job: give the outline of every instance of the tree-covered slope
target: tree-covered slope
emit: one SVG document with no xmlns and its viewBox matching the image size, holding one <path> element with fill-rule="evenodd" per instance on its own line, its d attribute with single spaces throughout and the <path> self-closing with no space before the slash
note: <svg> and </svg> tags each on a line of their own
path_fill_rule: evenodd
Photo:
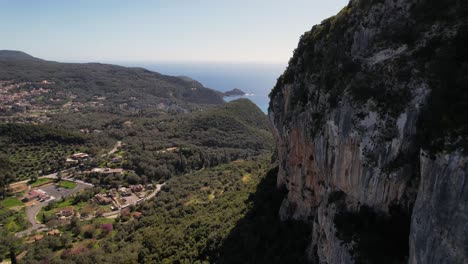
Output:
<svg viewBox="0 0 468 264">
<path fill-rule="evenodd" d="M 117 219 L 113 235 L 100 239 L 96 232 L 87 243 L 72 243 L 70 238 L 66 243 L 54 236 L 29 245 L 27 255 L 22 259 L 22 263 L 34 263 L 46 259 L 50 263 L 271 263 L 306 263 L 304 255 L 310 234 L 310 225 L 294 222 L 281 222 L 276 215 L 284 194 L 276 190 L 275 181 L 276 171 L 270 162 L 270 157 L 266 155 L 243 161 L 238 161 L 175 177 L 167 181 L 160 194 L 154 199 L 131 209 L 131 215 L 135 211 L 143 213 L 143 217 L 138 220 L 130 220 L 128 215 Z"/>
<path fill-rule="evenodd" d="M 152 179 L 165 178 L 172 173 L 181 173 L 213 166 L 239 159 L 246 159 L 266 152 L 270 152 L 273 148 L 273 141 L 271 133 L 267 126 L 267 118 L 255 104 L 248 100 L 237 100 L 226 104 L 195 113 L 173 116 L 172 115 L 149 118 L 135 119 L 134 127 L 118 129 L 123 141 L 127 144 L 126 148 L 129 159 L 129 165 L 133 166 L 139 174 L 143 174 Z M 164 151 L 167 149 L 173 149 L 176 151 Z"/>
<path fill-rule="evenodd" d="M 222 97 L 215 91 L 204 87 L 198 82 L 176 77 L 164 75 L 141 68 L 131 68 L 113 65 L 96 63 L 63 63 L 38 59 L 21 52 L 13 51 L 0 51 L 0 80 L 9 80 L 35 82 L 46 80 L 55 83 L 48 85 L 57 92 L 71 92 L 77 95 L 81 101 L 85 101 L 95 96 L 105 96 L 114 103 L 127 102 L 130 97 L 135 97 L 143 101 L 157 100 L 158 98 L 175 99 L 198 104 L 219 104 L 223 103 Z"/>
</svg>

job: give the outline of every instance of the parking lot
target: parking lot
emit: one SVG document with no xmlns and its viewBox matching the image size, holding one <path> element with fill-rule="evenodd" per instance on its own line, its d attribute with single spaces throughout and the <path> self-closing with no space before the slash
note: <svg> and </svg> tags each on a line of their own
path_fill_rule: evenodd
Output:
<svg viewBox="0 0 468 264">
<path fill-rule="evenodd" d="M 41 208 L 47 205 L 50 201 L 50 200 L 43 202 L 38 201 L 35 199 L 26 203 L 26 215 L 28 220 L 31 224 L 31 227 L 23 231 L 17 233 L 16 235 L 20 237 L 31 234 L 31 233 L 45 226 L 37 222 L 36 217 Z M 52 196 L 56 199 L 60 199 L 74 194 L 81 190 L 93 187 L 93 185 L 81 182 L 75 181 L 77 185 L 75 188 L 71 189 L 63 188 L 53 184 L 46 185 L 38 188 L 37 189 L 45 192 L 48 196 Z"/>
<path fill-rule="evenodd" d="M 52 196 L 58 199 L 65 197 L 67 197 L 76 193 L 81 190 L 92 187 L 90 185 L 77 182 L 76 181 L 77 186 L 73 189 L 69 189 L 60 187 L 54 184 L 41 187 L 40 186 L 40 190 L 42 190 L 48 194 L 50 196 Z"/>
<path fill-rule="evenodd" d="M 75 193 L 74 189 L 68 189 L 59 187 L 55 185 L 48 185 L 40 188 L 40 190 L 44 191 L 45 192 L 49 195 L 55 197 L 56 199 L 60 199 L 60 198 L 69 196 Z"/>
</svg>

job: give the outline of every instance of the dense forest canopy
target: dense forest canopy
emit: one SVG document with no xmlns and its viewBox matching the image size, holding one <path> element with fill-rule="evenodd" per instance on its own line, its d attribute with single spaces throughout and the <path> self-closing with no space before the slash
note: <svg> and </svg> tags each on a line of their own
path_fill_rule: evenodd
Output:
<svg viewBox="0 0 468 264">
<path fill-rule="evenodd" d="M 250 100 L 240 99 L 225 103 L 222 99 L 223 94 L 206 88 L 192 79 L 167 76 L 141 69 L 93 63 L 85 64 L 60 63 L 41 60 L 20 52 L 0 52 L 0 84 L 6 104 L 0 108 L 0 189 L 3 199 L 0 204 L 0 235 L 0 259 L 15 259 L 23 263 L 155 263 L 236 263 L 240 261 L 251 263 L 282 263 L 294 260 L 302 262 L 310 227 L 302 223 L 281 223 L 277 217 L 277 212 L 284 194 L 274 191 L 276 171 L 271 163 L 274 144 L 266 115 Z M 29 192 L 7 192 L 10 185 L 19 180 L 27 180 L 28 187 L 36 191 L 37 186 L 55 186 L 69 191 L 77 186 L 77 179 L 93 185 L 69 196 L 47 202 L 37 214 L 36 219 L 46 228 L 22 237 L 20 231 L 32 228 L 26 217 L 28 209 L 21 201 Z M 109 206 L 96 202 L 96 198 L 139 186 L 153 190 L 155 185 L 162 188 L 153 199 L 143 199 L 113 214 Z M 64 220 L 55 216 L 71 208 L 74 212 L 73 216 Z M 78 153 L 84 153 L 86 159 L 78 161 L 71 158 Z M 114 170 L 120 173 L 104 174 L 99 170 Z M 124 203 L 127 196 L 122 195 L 119 202 Z M 44 175 L 57 175 L 44 179 Z"/>
<path fill-rule="evenodd" d="M 38 59 L 27 55 L 9 51 L 3 51 L 0 55 L 0 80 L 12 80 L 34 82 L 46 80 L 52 83 L 51 86 L 55 92 L 63 91 L 75 93 L 83 100 L 98 96 L 106 96 L 117 102 L 126 102 L 131 97 L 137 97 L 141 103 L 152 100 L 161 101 L 161 99 L 168 99 L 201 104 L 223 104 L 222 96 L 215 91 L 204 87 L 197 81 L 171 76 L 164 75 L 141 68 L 131 68 L 107 64 L 93 63 L 63 63 Z"/>
</svg>

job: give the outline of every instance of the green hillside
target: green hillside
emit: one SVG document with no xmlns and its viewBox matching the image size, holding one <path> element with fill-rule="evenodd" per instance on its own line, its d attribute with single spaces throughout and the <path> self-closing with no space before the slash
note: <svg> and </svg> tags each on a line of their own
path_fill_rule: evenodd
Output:
<svg viewBox="0 0 468 264">
<path fill-rule="evenodd" d="M 129 97 L 136 97 L 142 103 L 150 103 L 155 100 L 159 103 L 161 98 L 175 100 L 180 100 L 192 103 L 203 104 L 219 104 L 223 103 L 221 96 L 215 91 L 204 87 L 198 82 L 182 78 L 164 75 L 141 68 L 131 68 L 107 64 L 95 63 L 62 63 L 37 59 L 24 53 L 13 51 L 0 51 L 0 80 L 10 80 L 36 82 L 45 80 L 55 83 L 48 86 L 56 92 L 70 92 L 77 95 L 79 101 L 85 101 L 95 96 L 107 96 L 112 103 L 128 102 Z"/>
<path fill-rule="evenodd" d="M 129 216 L 120 217 L 116 219 L 114 234 L 100 239 L 97 226 L 89 242 L 79 241 L 73 244 L 70 238 L 61 240 L 51 237 L 30 245 L 26 256 L 22 261 L 26 263 L 34 263 L 47 257 L 49 263 L 207 263 L 306 263 L 304 252 L 308 244 L 311 227 L 306 224 L 298 222 L 281 222 L 277 215 L 284 194 L 277 191 L 275 182 L 277 170 L 273 168 L 269 161 L 270 156 L 261 156 L 248 161 L 238 161 L 197 172 L 181 175 L 168 180 L 157 198 L 136 207 L 133 212 L 140 212 L 145 216 L 138 220 L 131 220 Z"/>
</svg>

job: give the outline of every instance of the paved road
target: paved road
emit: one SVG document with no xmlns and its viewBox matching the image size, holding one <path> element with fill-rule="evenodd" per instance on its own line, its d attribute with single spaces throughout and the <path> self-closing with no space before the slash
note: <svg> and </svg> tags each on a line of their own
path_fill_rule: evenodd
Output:
<svg viewBox="0 0 468 264">
<path fill-rule="evenodd" d="M 146 197 L 145 196 L 144 200 L 148 200 L 152 198 L 158 194 L 156 193 L 159 193 L 162 187 L 163 186 L 167 183 L 163 183 L 161 184 L 157 184 L 156 187 L 155 191 Z"/>
<path fill-rule="evenodd" d="M 16 233 L 16 237 L 22 237 L 26 235 L 30 235 L 31 233 L 40 229 L 45 228 L 45 225 L 39 223 L 36 219 L 37 215 L 40 211 L 42 207 L 47 206 L 53 199 L 45 202 L 40 203 L 27 207 L 26 208 L 26 215 L 28 220 L 32 226 L 26 230 Z M 73 181 L 77 183 L 77 187 L 74 188 L 72 194 L 68 193 L 64 196 L 67 196 L 76 193 L 81 190 L 92 187 L 95 185 L 77 180 Z M 166 184 L 164 183 L 156 185 L 156 189 L 150 194 L 142 200 L 148 200 L 156 196 L 160 192 L 162 187 Z M 110 212 L 102 214 L 105 217 L 109 217 L 114 216 L 120 213 L 120 210 L 116 211 Z M 57 195 L 57 199 L 61 199 L 64 195 Z M 47 175 L 51 177 L 51 175 Z M 62 189 L 64 188 L 59 188 Z"/>
<path fill-rule="evenodd" d="M 51 199 L 45 202 L 41 202 L 31 206 L 26 207 L 26 210 L 25 210 L 28 221 L 31 223 L 31 227 L 23 231 L 16 233 L 16 236 L 21 237 L 28 235 L 35 231 L 45 227 L 45 225 L 38 223 L 36 219 L 37 215 L 40 211 L 42 207 L 47 206 L 51 201 L 72 195 L 84 189 L 93 187 L 94 185 L 86 183 L 79 181 L 74 181 L 78 184 L 73 190 L 69 190 L 64 188 L 58 188 L 52 185 L 41 188 L 41 189 L 45 189 L 47 193 L 52 195 Z"/>
<path fill-rule="evenodd" d="M 117 141 L 113 148 L 106 154 L 102 154 L 101 157 L 105 157 L 106 155 L 110 155 L 116 152 L 122 145 L 122 141 Z"/>
<path fill-rule="evenodd" d="M 117 142 L 113 149 L 111 149 L 108 153 L 109 155 L 115 153 L 122 145 L 122 141 L 117 141 Z"/>
<path fill-rule="evenodd" d="M 26 207 L 26 214 L 28 221 L 33 225 L 29 228 L 23 231 L 16 233 L 17 238 L 18 237 L 22 237 L 26 235 L 28 235 L 37 230 L 45 227 L 45 225 L 38 223 L 36 219 L 37 214 L 38 214 L 42 207 L 46 206 L 49 202 L 43 202 L 32 206 Z"/>
</svg>

